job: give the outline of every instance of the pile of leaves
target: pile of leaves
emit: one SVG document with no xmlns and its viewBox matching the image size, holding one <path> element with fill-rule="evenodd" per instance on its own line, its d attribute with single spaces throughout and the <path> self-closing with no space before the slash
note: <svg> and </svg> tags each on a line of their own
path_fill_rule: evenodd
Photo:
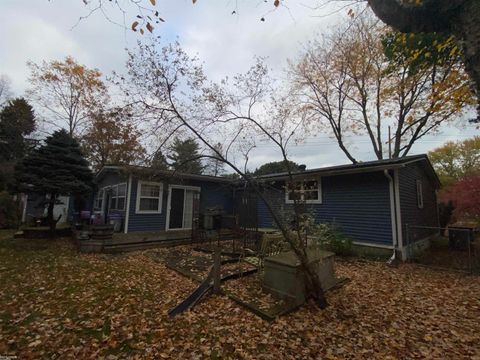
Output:
<svg viewBox="0 0 480 360">
<path fill-rule="evenodd" d="M 274 315 L 290 307 L 284 300 L 276 298 L 263 289 L 262 284 L 261 274 L 256 273 L 249 276 L 245 276 L 235 280 L 227 282 L 223 285 L 223 288 L 243 302 L 268 314 Z"/>
<path fill-rule="evenodd" d="M 134 358 L 243 358 L 247 359 L 314 358 L 468 358 L 479 356 L 480 326 L 479 318 L 480 278 L 455 273 L 439 272 L 408 264 L 393 268 L 382 263 L 353 260 L 337 263 L 338 276 L 351 278 L 349 283 L 328 295 L 329 307 L 322 311 L 309 304 L 298 311 L 268 323 L 224 296 L 209 296 L 194 309 L 171 319 L 166 312 L 199 284 L 176 273 L 144 252 L 112 256 L 79 254 L 67 240 L 14 240 L 9 237 L 0 241 L 0 354 L 17 356 L 22 359 L 45 358 L 99 359 Z"/>
</svg>

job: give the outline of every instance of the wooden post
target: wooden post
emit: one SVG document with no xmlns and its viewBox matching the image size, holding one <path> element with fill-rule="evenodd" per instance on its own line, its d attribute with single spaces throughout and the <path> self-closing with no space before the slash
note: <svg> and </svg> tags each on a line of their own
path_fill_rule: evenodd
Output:
<svg viewBox="0 0 480 360">
<path fill-rule="evenodd" d="M 214 254 L 213 281 L 214 281 L 213 286 L 213 290 L 215 294 L 219 294 L 221 290 L 220 287 L 221 278 L 220 275 L 221 259 L 221 255 L 220 246 L 216 246 L 215 249 Z"/>
</svg>

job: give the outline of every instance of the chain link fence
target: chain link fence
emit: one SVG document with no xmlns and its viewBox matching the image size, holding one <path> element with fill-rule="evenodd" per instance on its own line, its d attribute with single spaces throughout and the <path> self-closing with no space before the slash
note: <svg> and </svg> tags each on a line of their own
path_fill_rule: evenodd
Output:
<svg viewBox="0 0 480 360">
<path fill-rule="evenodd" d="M 478 228 L 463 226 L 451 226 L 446 228 L 425 226 L 412 226 L 406 225 L 406 257 L 411 261 L 434 268 L 454 270 L 472 274 L 480 274 L 480 233 Z"/>
</svg>

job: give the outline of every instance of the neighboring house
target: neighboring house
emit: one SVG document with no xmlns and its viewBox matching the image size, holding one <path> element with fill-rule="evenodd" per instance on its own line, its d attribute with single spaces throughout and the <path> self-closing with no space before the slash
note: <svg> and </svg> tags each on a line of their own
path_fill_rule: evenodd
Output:
<svg viewBox="0 0 480 360">
<path fill-rule="evenodd" d="M 23 195 L 22 198 L 23 207 L 22 214 L 22 222 L 28 224 L 33 225 L 36 219 L 40 219 L 46 216 L 47 211 L 48 195 L 32 192 Z M 54 220 L 60 218 L 58 224 L 61 224 L 71 220 L 72 214 L 72 202 L 70 196 L 58 196 L 53 211 Z"/>
<path fill-rule="evenodd" d="M 440 183 L 426 155 L 418 155 L 398 159 L 374 161 L 301 171 L 294 174 L 295 187 L 286 192 L 287 174 L 275 174 L 257 177 L 258 181 L 266 198 L 280 214 L 286 214 L 292 210 L 294 196 L 304 200 L 306 209 L 319 222 L 335 223 L 341 230 L 352 238 L 355 244 L 400 251 L 404 258 L 408 243 L 426 238 L 435 231 L 431 229 L 417 229 L 407 235 L 407 226 L 438 227 L 436 192 Z M 238 210 L 242 203 L 243 186 L 241 182 L 219 177 L 174 173 L 167 171 L 156 171 L 143 167 L 128 167 L 106 166 L 97 175 L 98 190 L 94 207 L 103 221 L 117 220 L 123 232 L 148 231 L 163 231 L 167 233 L 191 229 L 194 220 L 212 208 L 221 209 L 224 214 L 234 215 L 241 219 L 244 215 Z M 259 228 L 274 228 L 271 215 L 263 201 L 257 198 L 253 207 L 249 198 L 248 215 L 255 214 L 256 224 Z M 188 236 L 179 232 L 179 238 Z"/>
</svg>

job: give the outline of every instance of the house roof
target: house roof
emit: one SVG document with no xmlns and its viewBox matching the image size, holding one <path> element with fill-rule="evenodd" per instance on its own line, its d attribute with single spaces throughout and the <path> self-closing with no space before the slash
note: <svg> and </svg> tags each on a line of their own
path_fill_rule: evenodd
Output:
<svg viewBox="0 0 480 360">
<path fill-rule="evenodd" d="M 154 169 L 150 167 L 134 165 L 123 166 L 107 165 L 102 168 L 96 175 L 97 180 L 102 178 L 106 173 L 111 172 L 121 172 L 129 174 L 134 174 L 152 176 L 157 176 L 165 178 L 176 178 L 194 180 L 207 181 L 214 182 L 227 183 L 232 182 L 232 179 L 222 177 L 206 175 L 202 175 L 185 173 L 178 172 L 170 170 L 162 170 Z"/>
<path fill-rule="evenodd" d="M 361 162 L 354 164 L 350 164 L 325 167 L 293 172 L 292 174 L 295 178 L 313 176 L 330 176 L 337 175 L 379 171 L 401 168 L 412 163 L 418 163 L 423 165 L 427 174 L 438 187 L 440 186 L 440 181 L 431 163 L 426 154 L 420 154 L 393 159 L 389 159 Z M 165 177 L 166 178 L 176 178 L 225 183 L 234 183 L 240 181 L 222 177 L 183 173 L 166 170 L 158 170 L 143 166 L 105 166 L 97 173 L 96 178 L 99 179 L 105 174 L 112 171 L 124 172 L 128 174 L 134 174 Z M 261 181 L 276 180 L 286 180 L 290 175 L 286 172 L 257 176 L 254 178 Z"/>
<path fill-rule="evenodd" d="M 310 169 L 302 171 L 297 171 L 291 174 L 295 177 L 337 175 L 358 173 L 365 172 L 380 171 L 394 169 L 404 167 L 409 164 L 417 162 L 425 166 L 425 170 L 437 186 L 441 185 L 439 179 L 431 163 L 426 154 L 420 154 L 393 159 L 389 159 L 361 162 L 354 164 L 341 165 L 326 167 Z M 287 179 L 290 175 L 286 172 L 281 173 L 262 175 L 257 177 L 257 179 L 264 180 L 278 180 Z"/>
</svg>

